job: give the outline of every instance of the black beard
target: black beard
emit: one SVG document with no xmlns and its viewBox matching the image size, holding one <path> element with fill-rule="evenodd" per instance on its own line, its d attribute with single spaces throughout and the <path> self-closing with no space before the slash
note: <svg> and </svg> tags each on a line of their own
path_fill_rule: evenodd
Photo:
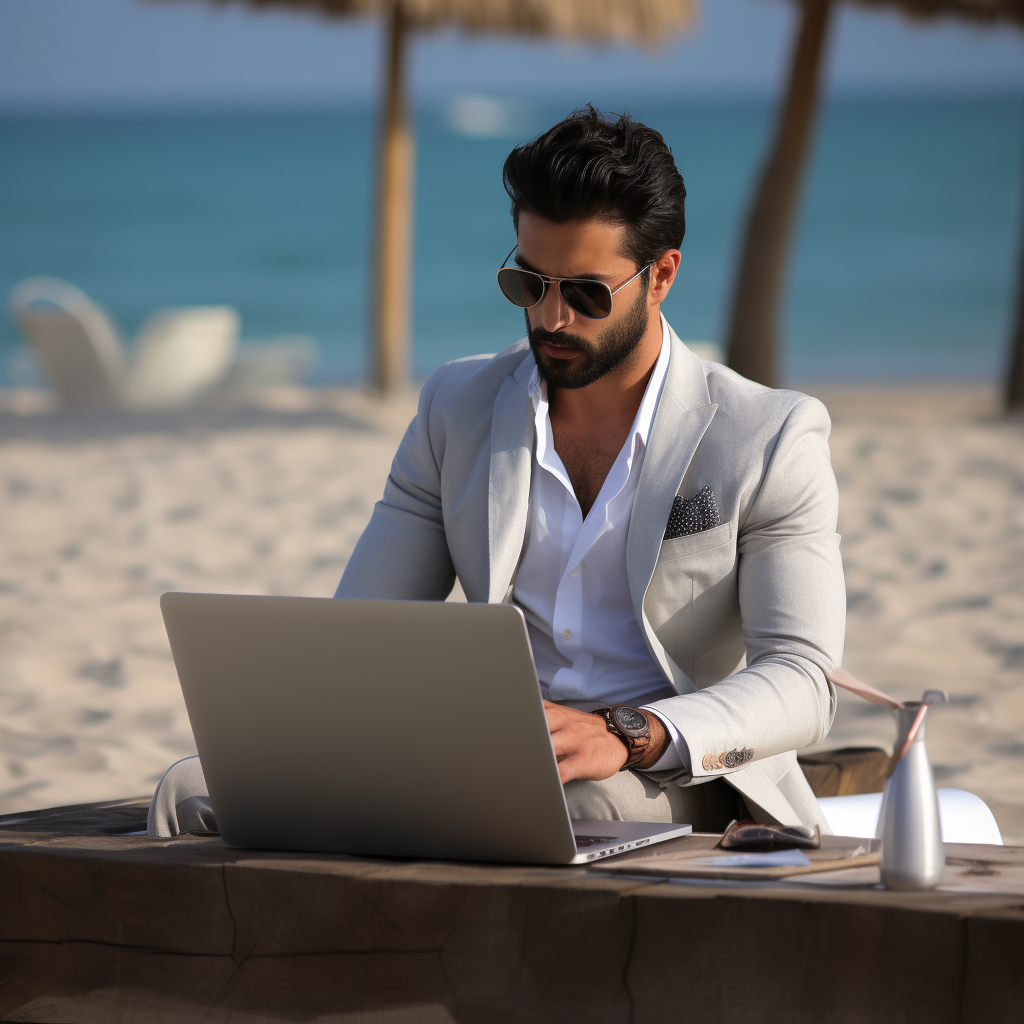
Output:
<svg viewBox="0 0 1024 1024">
<path fill-rule="evenodd" d="M 554 333 L 541 329 L 532 329 L 527 312 L 526 317 L 527 335 L 540 375 L 550 386 L 571 390 L 583 388 L 593 383 L 620 366 L 635 353 L 648 327 L 647 289 L 641 289 L 634 303 L 620 321 L 601 334 L 597 344 L 565 331 Z M 571 360 L 552 359 L 542 352 L 540 347 L 542 343 L 575 347 L 579 353 Z"/>
</svg>

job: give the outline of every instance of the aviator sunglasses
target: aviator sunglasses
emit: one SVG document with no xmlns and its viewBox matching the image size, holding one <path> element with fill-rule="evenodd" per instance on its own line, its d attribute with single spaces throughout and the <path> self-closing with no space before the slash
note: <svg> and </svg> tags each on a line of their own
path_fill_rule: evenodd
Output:
<svg viewBox="0 0 1024 1024">
<path fill-rule="evenodd" d="M 497 273 L 497 281 L 504 296 L 513 304 L 522 308 L 530 308 L 541 302 L 549 284 L 557 284 L 560 295 L 567 305 L 577 313 L 589 319 L 604 319 L 610 314 L 614 295 L 624 288 L 654 264 L 648 264 L 624 283 L 613 290 L 605 283 L 590 279 L 549 277 L 535 272 L 505 265 L 516 250 L 516 245 L 506 258 Z"/>
</svg>

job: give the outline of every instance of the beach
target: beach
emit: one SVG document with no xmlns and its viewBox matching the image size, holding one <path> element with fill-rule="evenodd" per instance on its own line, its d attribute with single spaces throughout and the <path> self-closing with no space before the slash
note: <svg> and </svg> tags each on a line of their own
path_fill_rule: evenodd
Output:
<svg viewBox="0 0 1024 1024">
<path fill-rule="evenodd" d="M 329 597 L 383 487 L 391 457 L 416 404 L 412 393 L 385 404 L 353 388 L 306 388 L 269 393 L 255 405 L 154 416 L 53 415 L 44 392 L 0 390 L 0 476 L 4 528 L 0 533 L 0 813 L 150 793 L 168 764 L 195 751 L 157 601 L 169 589 Z M 1024 422 L 1001 419 L 995 389 L 982 386 L 806 387 L 825 402 L 833 416 L 832 453 L 840 488 L 842 545 L 849 603 L 845 667 L 900 699 L 917 699 L 925 688 L 946 688 L 951 702 L 932 711 L 927 744 L 939 785 L 971 790 L 992 806 L 1007 841 L 1024 841 Z M 820 748 L 893 744 L 892 713 L 842 693 L 834 729 Z"/>
</svg>

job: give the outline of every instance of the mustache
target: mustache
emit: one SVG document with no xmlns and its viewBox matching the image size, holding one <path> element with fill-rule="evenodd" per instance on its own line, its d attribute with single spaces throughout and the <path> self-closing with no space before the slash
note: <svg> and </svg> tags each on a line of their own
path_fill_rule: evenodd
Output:
<svg viewBox="0 0 1024 1024">
<path fill-rule="evenodd" d="M 586 339 L 576 335 L 563 332 L 552 333 L 540 328 L 535 328 L 528 331 L 529 339 L 533 344 L 545 343 L 558 347 L 573 347 L 585 352 L 590 352 L 590 346 Z"/>
</svg>

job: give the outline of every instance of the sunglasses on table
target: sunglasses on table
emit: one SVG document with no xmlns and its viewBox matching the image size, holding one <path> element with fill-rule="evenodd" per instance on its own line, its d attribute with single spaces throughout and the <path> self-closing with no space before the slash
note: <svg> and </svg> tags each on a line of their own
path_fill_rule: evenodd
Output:
<svg viewBox="0 0 1024 1024">
<path fill-rule="evenodd" d="M 613 296 L 654 265 L 649 263 L 628 280 L 614 289 L 602 282 L 593 279 L 551 277 L 532 271 L 506 265 L 518 246 L 509 252 L 497 274 L 497 282 L 504 296 L 515 305 L 521 308 L 531 308 L 542 301 L 549 285 L 557 285 L 562 300 L 577 313 L 589 319 L 604 319 L 612 310 Z"/>
</svg>

